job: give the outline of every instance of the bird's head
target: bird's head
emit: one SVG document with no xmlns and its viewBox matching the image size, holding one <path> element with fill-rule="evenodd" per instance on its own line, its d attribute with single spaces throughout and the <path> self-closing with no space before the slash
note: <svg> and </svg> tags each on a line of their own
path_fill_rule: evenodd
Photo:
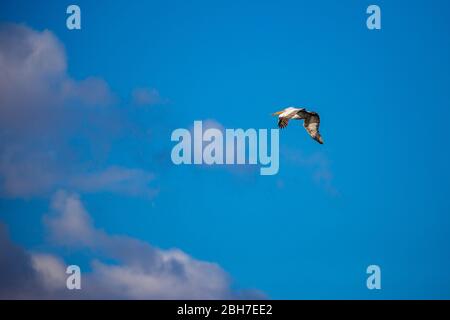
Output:
<svg viewBox="0 0 450 320">
<path fill-rule="evenodd" d="M 284 110 L 280 110 L 282 111 L 278 111 L 272 114 L 272 116 L 277 116 L 284 112 Z"/>
</svg>

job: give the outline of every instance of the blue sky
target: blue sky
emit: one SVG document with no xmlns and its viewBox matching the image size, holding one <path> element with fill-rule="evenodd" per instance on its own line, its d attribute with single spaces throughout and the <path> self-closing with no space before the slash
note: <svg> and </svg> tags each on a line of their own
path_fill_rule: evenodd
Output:
<svg viewBox="0 0 450 320">
<path fill-rule="evenodd" d="M 26 250 L 53 253 L 69 264 L 79 264 L 88 270 L 97 253 L 60 247 L 50 240 L 43 221 L 58 188 L 77 194 L 99 230 L 142 240 L 162 249 L 178 248 L 198 260 L 215 262 L 232 277 L 232 289 L 256 289 L 273 299 L 348 298 L 364 299 L 393 298 L 450 298 L 449 203 L 450 178 L 447 117 L 450 113 L 450 45 L 447 1 L 376 1 L 382 11 L 382 30 L 369 32 L 365 24 L 368 1 L 191 1 L 77 1 L 82 13 L 82 31 L 68 31 L 65 25 L 67 1 L 1 1 L 0 22 L 23 24 L 39 33 L 48 28 L 64 47 L 67 64 L 67 76 L 77 82 L 92 76 L 103 79 L 114 98 L 113 106 L 78 113 L 76 105 L 52 126 L 48 139 L 39 135 L 25 141 L 40 151 L 56 151 L 60 172 L 71 172 L 71 178 L 112 167 L 129 168 L 152 174 L 146 181 L 157 194 L 153 195 L 105 186 L 96 188 L 75 182 L 56 182 L 37 192 L 12 194 L 2 185 L 0 220 L 8 227 L 11 239 Z M 292 104 L 319 112 L 325 145 L 314 143 L 297 123 L 280 132 L 280 172 L 274 176 L 261 176 L 255 170 L 172 165 L 170 158 L 172 129 L 192 127 L 193 121 L 212 119 L 227 128 L 276 128 L 276 120 L 268 115 Z M 160 102 L 149 106 L 136 106 L 131 95 L 136 88 L 148 88 L 160 94 Z M 382 291 L 369 291 L 366 287 L 366 267 L 372 263 L 382 267 Z M 1 135 L 0 152 L 7 154 L 10 135 L 23 146 L 33 171 L 33 158 L 29 155 L 18 126 Z M 0 182 L 6 181 L 7 172 L 0 170 Z M 80 122 L 71 128 L 72 117 Z"/>
</svg>

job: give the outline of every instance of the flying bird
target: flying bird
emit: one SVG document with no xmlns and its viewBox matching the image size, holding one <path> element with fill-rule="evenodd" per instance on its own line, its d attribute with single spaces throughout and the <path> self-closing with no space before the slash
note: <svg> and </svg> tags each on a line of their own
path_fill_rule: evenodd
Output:
<svg viewBox="0 0 450 320">
<path fill-rule="evenodd" d="M 323 140 L 319 132 L 320 119 L 319 115 L 315 112 L 308 111 L 304 108 L 299 108 L 289 107 L 285 109 L 271 114 L 274 116 L 278 116 L 278 127 L 281 129 L 285 128 L 288 124 L 289 120 L 304 120 L 303 126 L 311 137 L 315 140 L 321 144 L 323 144 Z"/>
</svg>

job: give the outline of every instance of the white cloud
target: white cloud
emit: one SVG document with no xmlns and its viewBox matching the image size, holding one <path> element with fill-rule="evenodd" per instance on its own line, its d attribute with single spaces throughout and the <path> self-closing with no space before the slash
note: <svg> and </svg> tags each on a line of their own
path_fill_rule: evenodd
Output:
<svg viewBox="0 0 450 320">
<path fill-rule="evenodd" d="M 178 249 L 163 250 L 140 240 L 120 235 L 111 235 L 95 227 L 89 214 L 86 210 L 78 195 L 60 191 L 53 198 L 50 212 L 44 220 L 52 242 L 57 248 L 64 247 L 72 253 L 81 252 L 91 258 L 93 253 L 106 261 L 92 258 L 90 270 L 81 269 L 81 290 L 67 290 L 66 285 L 67 276 L 66 272 L 67 264 L 56 255 L 47 253 L 29 253 L 11 242 L 4 226 L 0 224 L 0 281 L 0 298 L 5 299 L 258 299 L 266 297 L 258 290 L 232 290 L 230 277 L 218 264 L 196 259 Z M 75 262 L 72 258 L 71 263 Z"/>
<path fill-rule="evenodd" d="M 45 223 L 51 232 L 50 234 L 54 241 L 60 244 L 75 245 L 82 245 L 89 246 L 93 244 L 98 236 L 93 228 L 91 219 L 79 199 L 78 195 L 74 194 L 70 195 L 63 191 L 59 191 L 54 196 L 51 204 L 52 214 L 44 217 Z"/>
<path fill-rule="evenodd" d="M 63 47 L 52 33 L 46 30 L 42 32 L 36 32 L 26 27 L 12 24 L 9 24 L 0 26 L 0 71 L 0 103 L 1 109 L 9 108 L 28 107 L 33 106 L 52 95 L 51 89 L 53 84 L 60 83 L 65 80 L 66 61 Z"/>
<path fill-rule="evenodd" d="M 31 254 L 32 267 L 36 271 L 40 284 L 44 287 L 45 291 L 51 292 L 55 292 L 66 289 L 66 281 L 67 277 L 66 272 L 66 266 L 63 261 L 55 256 L 48 254 L 35 253 Z"/>
<path fill-rule="evenodd" d="M 110 235 L 104 231 L 95 228 L 91 219 L 77 195 L 60 191 L 54 197 L 52 203 L 52 212 L 46 216 L 45 221 L 54 243 L 72 248 L 89 249 L 117 262 L 113 264 L 109 264 L 96 260 L 92 261 L 92 272 L 88 274 L 84 284 L 84 289 L 87 295 L 103 298 L 158 299 L 215 299 L 236 297 L 237 293 L 231 290 L 229 276 L 217 264 L 198 260 L 177 249 L 164 250 L 154 247 L 147 243 L 130 237 L 114 235 Z M 58 265 L 53 262 L 52 266 Z"/>
<path fill-rule="evenodd" d="M 108 265 L 97 261 L 93 263 L 93 273 L 91 277 L 93 290 L 101 292 L 120 293 L 125 297 L 131 299 L 220 299 L 231 298 L 233 295 L 229 287 L 230 283 L 227 275 L 218 265 L 196 260 L 181 252 L 162 251 L 159 257 L 162 265 L 178 265 L 174 268 L 166 268 L 164 267 L 160 270 L 148 270 L 132 265 Z"/>
<path fill-rule="evenodd" d="M 27 112 L 39 112 L 39 109 L 57 107 L 63 107 L 69 102 L 73 101 L 93 105 L 102 105 L 109 104 L 114 101 L 114 96 L 104 80 L 92 77 L 82 81 L 76 81 L 67 74 L 67 64 L 65 52 L 63 46 L 53 34 L 48 29 L 41 32 L 33 30 L 25 26 L 13 24 L 0 25 L 0 77 L 0 109 L 3 126 L 12 120 L 17 121 L 34 121 L 34 117 L 27 117 Z"/>
<path fill-rule="evenodd" d="M 118 131 L 123 130 L 127 119 L 110 108 L 96 108 L 113 104 L 116 99 L 106 82 L 102 79 L 90 76 L 80 81 L 73 79 L 67 72 L 67 59 L 63 46 L 50 30 L 36 31 L 25 26 L 14 24 L 2 24 L 0 30 L 0 195 L 11 197 L 30 197 L 49 194 L 60 188 L 69 188 L 84 192 L 109 192 L 135 196 L 154 197 L 158 191 L 153 184 L 155 179 L 154 174 L 146 170 L 102 163 L 94 167 L 87 166 L 81 161 L 83 154 L 89 154 L 98 160 L 99 154 L 108 152 L 108 146 L 112 144 Z M 68 142 L 81 137 L 85 140 L 78 154 Z M 159 97 L 156 90 L 148 92 L 150 98 L 155 99 Z"/>
</svg>

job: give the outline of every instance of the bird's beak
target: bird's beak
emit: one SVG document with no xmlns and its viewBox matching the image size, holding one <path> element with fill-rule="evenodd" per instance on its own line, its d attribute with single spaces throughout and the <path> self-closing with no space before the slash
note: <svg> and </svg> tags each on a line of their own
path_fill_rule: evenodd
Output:
<svg viewBox="0 0 450 320">
<path fill-rule="evenodd" d="M 280 111 L 273 113 L 272 116 L 276 116 L 281 114 L 283 111 Z"/>
</svg>

